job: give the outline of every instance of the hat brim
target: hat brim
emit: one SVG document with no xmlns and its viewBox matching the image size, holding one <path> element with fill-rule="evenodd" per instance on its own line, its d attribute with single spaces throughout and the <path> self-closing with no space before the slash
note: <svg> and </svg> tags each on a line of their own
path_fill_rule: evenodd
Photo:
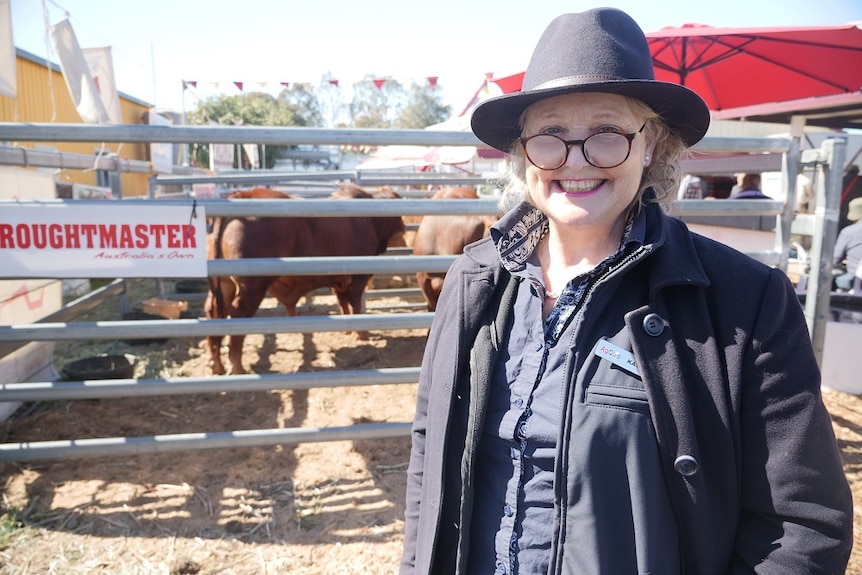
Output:
<svg viewBox="0 0 862 575">
<path fill-rule="evenodd" d="M 709 126 L 710 120 L 709 109 L 701 97 L 691 90 L 678 84 L 651 80 L 619 80 L 565 85 L 508 94 L 491 98 L 482 102 L 474 109 L 471 120 L 472 130 L 479 139 L 498 150 L 509 152 L 512 145 L 520 135 L 519 119 L 524 110 L 535 102 L 551 97 L 571 93 L 595 92 L 619 94 L 641 100 L 659 114 L 670 129 L 688 146 L 692 146 L 703 138 Z"/>
</svg>

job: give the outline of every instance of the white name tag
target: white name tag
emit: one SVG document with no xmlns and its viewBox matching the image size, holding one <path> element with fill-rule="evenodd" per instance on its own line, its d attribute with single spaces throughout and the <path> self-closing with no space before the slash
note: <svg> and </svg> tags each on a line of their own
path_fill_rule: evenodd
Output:
<svg viewBox="0 0 862 575">
<path fill-rule="evenodd" d="M 632 353 L 610 342 L 603 338 L 597 342 L 594 353 L 599 357 L 605 359 L 627 371 L 637 376 L 640 376 L 635 359 Z"/>
</svg>

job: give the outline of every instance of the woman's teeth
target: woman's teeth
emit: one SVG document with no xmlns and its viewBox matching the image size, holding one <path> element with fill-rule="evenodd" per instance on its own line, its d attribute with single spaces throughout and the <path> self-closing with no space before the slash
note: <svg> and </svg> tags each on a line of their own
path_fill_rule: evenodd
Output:
<svg viewBox="0 0 862 575">
<path fill-rule="evenodd" d="M 563 191 L 567 193 L 582 193 L 594 190 L 605 181 L 600 179 L 596 179 L 594 180 L 566 181 L 558 181 L 558 184 Z"/>
</svg>

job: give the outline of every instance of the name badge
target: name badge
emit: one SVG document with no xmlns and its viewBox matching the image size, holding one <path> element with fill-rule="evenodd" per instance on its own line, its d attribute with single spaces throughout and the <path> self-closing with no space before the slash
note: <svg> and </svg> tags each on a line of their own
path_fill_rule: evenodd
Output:
<svg viewBox="0 0 862 575">
<path fill-rule="evenodd" d="M 625 370 L 639 377 L 640 376 L 634 356 L 631 352 L 616 345 L 603 338 L 596 344 L 594 354 L 599 357 L 607 360 Z"/>
</svg>

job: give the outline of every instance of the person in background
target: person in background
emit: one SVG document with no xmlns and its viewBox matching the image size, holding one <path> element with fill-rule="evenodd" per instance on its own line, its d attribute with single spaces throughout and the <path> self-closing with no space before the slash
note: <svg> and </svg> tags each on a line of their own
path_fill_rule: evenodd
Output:
<svg viewBox="0 0 862 575">
<path fill-rule="evenodd" d="M 757 173 L 746 173 L 740 175 L 738 181 L 738 190 L 731 195 L 729 199 L 771 199 L 768 195 L 764 194 L 761 189 L 761 176 Z"/>
<path fill-rule="evenodd" d="M 798 173 L 796 181 L 794 208 L 795 213 L 814 213 L 816 205 L 816 196 L 812 179 L 802 173 Z"/>
<path fill-rule="evenodd" d="M 838 227 L 839 231 L 853 222 L 848 218 L 849 208 L 849 203 L 854 199 L 862 197 L 862 181 L 859 177 L 859 167 L 855 164 L 850 164 L 845 170 L 842 185 L 842 191 L 840 203 L 839 220 Z"/>
<path fill-rule="evenodd" d="M 484 100 L 472 113 L 472 130 L 481 141 L 508 154 L 509 176 L 501 202 L 507 211 L 487 238 L 466 247 L 447 273 L 422 362 L 408 471 L 402 574 L 567 574 L 616 575 L 841 574 L 845 570 L 852 544 L 852 501 L 829 417 L 820 397 L 820 374 L 799 301 L 788 276 L 726 246 L 693 233 L 661 208 L 675 199 L 681 174 L 679 158 L 705 135 L 711 115 L 700 96 L 681 85 L 656 81 L 648 44 L 640 27 L 623 11 L 601 8 L 556 17 L 541 36 L 525 73 L 522 91 Z"/>
<path fill-rule="evenodd" d="M 835 276 L 834 283 L 837 290 L 848 291 L 853 289 L 856 272 L 862 262 L 862 197 L 853 199 L 849 202 L 846 216 L 850 224 L 839 231 L 834 248 L 833 259 L 833 264 L 837 270 L 845 270 L 839 275 Z"/>
</svg>

